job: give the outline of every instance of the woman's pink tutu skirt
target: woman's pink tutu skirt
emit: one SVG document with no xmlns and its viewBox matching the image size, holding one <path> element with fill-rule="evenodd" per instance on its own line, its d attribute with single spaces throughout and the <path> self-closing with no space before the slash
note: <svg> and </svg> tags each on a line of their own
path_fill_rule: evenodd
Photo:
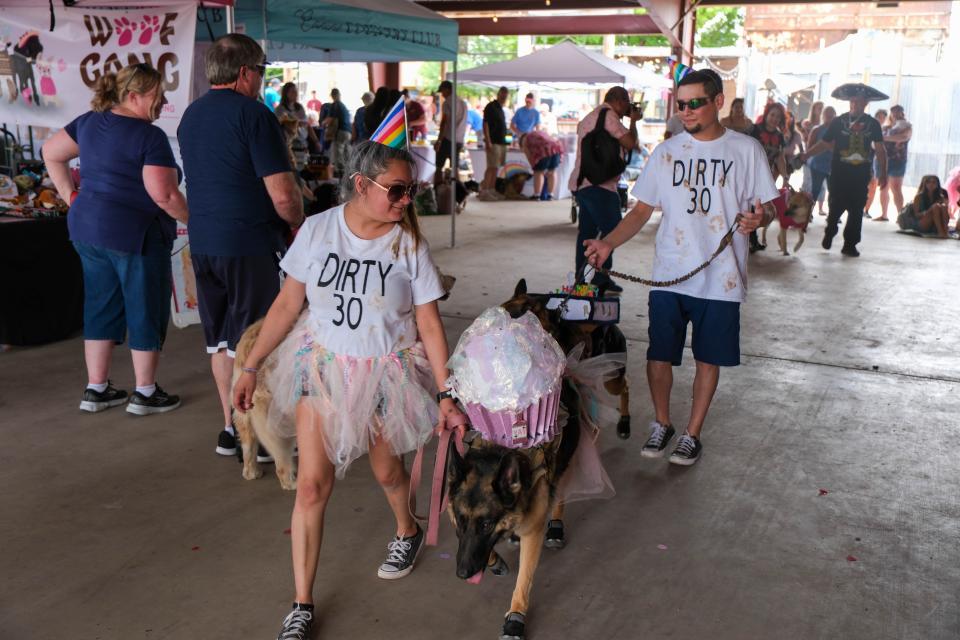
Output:
<svg viewBox="0 0 960 640">
<path fill-rule="evenodd" d="M 429 440 L 439 419 L 432 373 L 422 344 L 418 343 L 409 349 L 377 357 L 364 358 L 339 355 L 328 351 L 315 341 L 309 326 L 309 314 L 305 313 L 281 344 L 263 364 L 265 383 L 273 394 L 267 422 L 281 437 L 291 438 L 296 436 L 295 414 L 298 404 L 305 403 L 319 420 L 327 456 L 336 468 L 337 476 L 341 478 L 351 463 L 368 452 L 375 439 L 382 438 L 396 456 L 413 451 Z"/>
</svg>

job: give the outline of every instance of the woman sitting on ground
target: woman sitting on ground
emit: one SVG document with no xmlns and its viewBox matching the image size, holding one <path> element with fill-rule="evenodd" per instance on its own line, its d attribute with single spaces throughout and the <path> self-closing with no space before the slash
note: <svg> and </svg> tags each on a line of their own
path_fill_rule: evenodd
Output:
<svg viewBox="0 0 960 640">
<path fill-rule="evenodd" d="M 949 237 L 948 229 L 949 217 L 947 192 L 942 188 L 938 177 L 934 175 L 926 175 L 921 181 L 921 185 L 912 203 L 906 206 L 898 219 L 898 223 L 902 229 L 916 231 L 926 234 L 935 231 L 940 239 Z"/>
<path fill-rule="evenodd" d="M 534 172 L 534 194 L 530 196 L 530 200 L 552 200 L 555 182 L 555 171 L 559 164 L 564 148 L 562 143 L 543 132 L 534 130 L 521 136 L 520 141 L 520 146 Z M 546 191 L 544 194 L 544 174 L 546 178 Z"/>
</svg>

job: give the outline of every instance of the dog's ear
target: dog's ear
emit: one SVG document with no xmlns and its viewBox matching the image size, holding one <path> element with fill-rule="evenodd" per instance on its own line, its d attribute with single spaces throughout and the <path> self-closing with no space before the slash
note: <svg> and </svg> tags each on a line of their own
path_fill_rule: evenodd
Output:
<svg viewBox="0 0 960 640">
<path fill-rule="evenodd" d="M 516 505 L 523 487 L 523 475 L 528 463 L 527 458 L 516 451 L 510 451 L 501 460 L 494 486 L 495 491 L 506 508 L 510 509 Z"/>
<path fill-rule="evenodd" d="M 456 486 L 463 482 L 466 477 L 468 468 L 465 460 L 460 454 L 456 445 L 452 442 L 447 455 L 447 479 L 449 491 Z"/>
<path fill-rule="evenodd" d="M 526 295 L 527 291 L 527 284 L 525 279 L 521 278 L 518 282 L 515 289 L 514 296 L 515 297 Z"/>
</svg>

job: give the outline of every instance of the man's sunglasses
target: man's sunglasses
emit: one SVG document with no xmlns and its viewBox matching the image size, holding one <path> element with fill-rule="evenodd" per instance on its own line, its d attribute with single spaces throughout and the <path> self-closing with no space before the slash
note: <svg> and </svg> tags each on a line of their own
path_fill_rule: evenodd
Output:
<svg viewBox="0 0 960 640">
<path fill-rule="evenodd" d="M 687 109 L 695 111 L 712 102 L 711 98 L 704 97 L 702 98 L 696 98 L 686 101 L 677 100 L 676 102 L 677 110 L 681 112 Z"/>
<path fill-rule="evenodd" d="M 410 199 L 414 199 L 418 191 L 419 187 L 418 183 L 414 182 L 406 185 L 402 184 L 393 184 L 387 187 L 366 176 L 362 176 L 366 179 L 386 192 L 388 201 L 392 203 L 398 203 L 405 195 Z"/>
<path fill-rule="evenodd" d="M 270 62 L 266 62 L 262 64 L 257 64 L 248 66 L 249 69 L 254 70 L 262 77 L 264 76 L 268 66 Z"/>
</svg>

